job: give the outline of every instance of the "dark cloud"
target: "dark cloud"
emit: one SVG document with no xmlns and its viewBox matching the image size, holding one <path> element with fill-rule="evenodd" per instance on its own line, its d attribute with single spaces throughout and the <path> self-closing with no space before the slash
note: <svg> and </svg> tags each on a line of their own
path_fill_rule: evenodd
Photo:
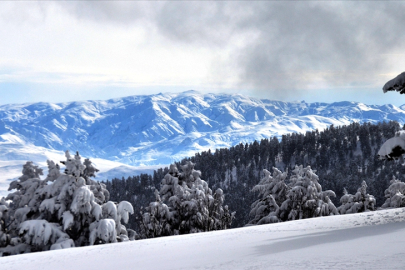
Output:
<svg viewBox="0 0 405 270">
<path fill-rule="evenodd" d="M 247 35 L 243 46 L 236 46 L 232 54 L 232 64 L 237 71 L 241 88 L 248 88 L 272 93 L 275 98 L 302 93 L 318 82 L 333 87 L 363 86 L 376 83 L 378 73 L 386 73 L 390 68 L 389 63 L 384 55 L 403 51 L 405 44 L 402 34 L 405 23 L 405 2 L 360 2 L 317 1 L 313 2 L 293 1 L 226 2 L 222 1 L 183 2 L 179 1 L 169 2 L 91 2 L 66 2 L 61 4 L 78 18 L 94 20 L 103 23 L 112 21 L 122 24 L 144 23 L 152 26 L 163 36 L 172 42 L 215 49 L 230 46 L 235 35 Z M 215 72 L 220 69 L 219 65 L 225 65 L 228 71 L 230 62 L 217 62 Z"/>
<path fill-rule="evenodd" d="M 240 73 L 242 84 L 260 91 L 272 91 L 274 96 L 278 97 L 300 93 L 304 95 L 309 86 L 318 81 L 322 81 L 329 86 L 336 87 L 359 86 L 374 83 L 378 74 L 388 68 L 382 54 L 401 49 L 405 44 L 398 39 L 398 33 L 405 23 L 405 19 L 398 10 L 403 10 L 405 4 L 399 3 L 353 3 L 343 3 L 335 2 L 331 4 L 323 2 L 313 3 L 302 2 L 274 3 L 261 2 L 257 7 L 257 13 L 252 17 L 253 27 L 259 29 L 260 37 L 249 45 L 237 61 L 242 68 Z"/>
</svg>

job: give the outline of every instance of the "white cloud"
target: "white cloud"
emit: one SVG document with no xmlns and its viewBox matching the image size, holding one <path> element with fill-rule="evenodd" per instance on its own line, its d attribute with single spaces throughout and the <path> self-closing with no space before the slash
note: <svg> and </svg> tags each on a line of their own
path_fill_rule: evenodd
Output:
<svg viewBox="0 0 405 270">
<path fill-rule="evenodd" d="M 227 52 L 227 48 L 212 51 L 208 48 L 191 46 L 169 42 L 161 36 L 154 33 L 153 27 L 147 27 L 148 22 L 123 26 L 115 24 L 99 24 L 89 20 L 81 20 L 72 16 L 59 6 L 52 3 L 40 5 L 32 5 L 32 11 L 45 14 L 42 19 L 35 16 L 24 22 L 17 23 L 10 21 L 6 23 L 7 27 L 0 28 L 0 37 L 6 37 L 0 45 L 0 65 L 5 72 L 1 75 L 1 80 L 27 81 L 41 83 L 51 83 L 101 85 L 109 85 L 114 84 L 132 86 L 149 85 L 203 85 L 212 80 L 210 71 L 216 56 Z M 4 13 L 11 10 L 3 9 Z"/>
<path fill-rule="evenodd" d="M 58 85 L 62 88 L 85 89 L 151 87 L 172 87 L 193 88 L 197 90 L 246 92 L 261 97 L 271 96 L 276 99 L 303 98 L 321 89 L 328 89 L 338 97 L 341 89 L 376 88 L 376 95 L 381 94 L 379 88 L 394 75 L 402 72 L 405 61 L 402 50 L 405 44 L 398 35 L 402 30 L 405 21 L 401 11 L 405 5 L 400 2 L 380 3 L 370 2 L 226 2 L 222 1 L 192 2 L 69 1 L 65 2 L 0 2 L 0 83 L 29 83 L 48 86 L 53 89 Z"/>
</svg>

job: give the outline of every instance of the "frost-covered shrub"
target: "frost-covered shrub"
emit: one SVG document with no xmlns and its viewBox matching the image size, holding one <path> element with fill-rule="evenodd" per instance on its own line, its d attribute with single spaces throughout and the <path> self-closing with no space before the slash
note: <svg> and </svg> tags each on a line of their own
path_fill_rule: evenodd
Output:
<svg viewBox="0 0 405 270">
<path fill-rule="evenodd" d="M 357 191 L 355 195 L 349 194 L 345 188 L 344 193 L 340 200 L 341 204 L 338 208 L 339 213 L 341 214 L 358 213 L 363 212 L 374 211 L 375 207 L 376 201 L 374 196 L 367 193 L 367 185 L 365 181 L 363 181 L 361 187 Z"/>
<path fill-rule="evenodd" d="M 330 199 L 331 196 L 336 196 L 334 192 L 330 190 L 324 191 L 318 181 L 318 177 L 310 167 L 296 166 L 289 179 L 289 183 L 284 183 L 287 176 L 287 172 L 283 173 L 276 168 L 273 168 L 273 176 L 266 170 L 264 170 L 265 176 L 251 191 L 258 191 L 262 197 L 252 204 L 250 215 L 252 219 L 247 225 L 264 224 L 290 220 L 302 219 L 314 217 L 334 215 L 339 214 L 336 208 Z"/>
<path fill-rule="evenodd" d="M 31 162 L 27 162 L 23 167 L 22 176 L 17 180 L 10 183 L 9 190 L 15 190 L 0 201 L 0 255 L 3 256 L 38 251 L 59 249 L 105 243 L 110 243 L 129 240 L 128 232 L 121 222 L 128 223 L 128 215 L 133 213 L 132 205 L 125 201 L 117 204 L 108 200 L 109 194 L 104 185 L 90 178 L 98 171 L 87 158 L 83 163 L 78 153 L 73 157 L 66 150 L 66 161 L 60 162 L 66 166 L 64 173 L 60 173 L 60 167 L 52 161 L 48 161 L 48 175 L 43 181 L 39 177 L 43 171 Z"/>
<path fill-rule="evenodd" d="M 385 208 L 395 208 L 404 207 L 405 205 L 405 183 L 398 180 L 397 180 L 394 175 L 393 178 L 390 182 L 390 186 L 385 191 L 385 197 L 387 198 L 383 205 L 380 207 Z"/>
<path fill-rule="evenodd" d="M 206 182 L 201 179 L 201 172 L 194 169 L 194 163 L 188 162 L 181 167 L 182 172 L 180 173 L 175 165 L 171 165 L 169 172 L 161 181 L 161 185 L 160 192 L 155 192 L 156 201 L 149 204 L 143 211 L 140 225 L 141 229 L 141 237 L 148 238 L 171 235 L 184 234 L 224 229 L 230 227 L 234 214 L 229 212 L 228 206 L 223 206 L 224 198 L 223 190 L 218 189 L 213 193 Z"/>
</svg>

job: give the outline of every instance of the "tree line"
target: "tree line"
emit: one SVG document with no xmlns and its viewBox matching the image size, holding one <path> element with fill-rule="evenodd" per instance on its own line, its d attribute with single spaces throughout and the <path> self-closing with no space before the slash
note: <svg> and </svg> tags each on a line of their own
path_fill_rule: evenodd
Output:
<svg viewBox="0 0 405 270">
<path fill-rule="evenodd" d="M 258 193 L 251 190 L 266 175 L 262 170 L 273 171 L 273 167 L 283 171 L 293 171 L 296 165 L 310 166 L 316 173 L 319 178 L 319 184 L 326 190 L 333 190 L 337 196 L 329 199 L 336 205 L 340 204 L 339 198 L 344 195 L 344 191 L 355 194 L 364 180 L 368 187 L 368 192 L 375 197 L 377 208 L 385 202 L 385 192 L 394 176 L 400 180 L 404 178 L 405 172 L 402 160 L 388 162 L 379 159 L 377 153 L 383 142 L 394 135 L 401 127 L 396 121 L 376 123 L 353 123 L 349 125 L 336 127 L 332 125 L 322 131 L 309 131 L 304 134 L 293 133 L 284 135 L 279 139 L 275 137 L 249 143 L 241 143 L 232 147 L 205 151 L 177 162 L 178 167 L 188 161 L 195 163 L 195 169 L 200 170 L 205 180 L 212 189 L 221 188 L 225 195 L 225 202 L 236 214 L 231 227 L 242 227 L 250 221 L 249 213 L 251 204 L 257 200 Z M 146 206 L 148 201 L 154 200 L 153 190 L 159 187 L 161 181 L 170 169 L 162 168 L 154 171 L 153 175 L 144 174 L 123 179 L 114 179 L 106 181 L 106 185 L 111 194 L 112 200 L 129 200 L 135 207 L 135 213 L 141 211 L 141 206 Z M 136 216 L 131 218 L 130 223 L 133 228 L 137 228 Z"/>
<path fill-rule="evenodd" d="M 340 127 L 331 126 L 323 131 L 316 130 L 302 134 L 286 134 L 279 139 L 275 137 L 201 153 L 171 165 L 154 171 L 153 175 L 144 174 L 126 178 L 108 180 L 100 183 L 92 179 L 97 171 L 88 158 L 83 161 L 78 152 L 73 157 L 66 151 L 66 160 L 59 162 L 66 167 L 61 169 L 58 163 L 48 160 L 48 175 L 41 180 L 42 169 L 30 162 L 23 165 L 22 176 L 10 183 L 10 195 L 0 200 L 0 256 L 48 250 L 126 241 L 172 235 L 193 233 L 323 216 L 371 211 L 380 206 L 384 207 L 405 207 L 405 191 L 403 158 L 388 162 L 379 159 L 377 154 L 383 142 L 390 138 L 404 133 L 397 122 L 373 124 L 368 123 L 360 124 L 356 123 Z"/>
</svg>

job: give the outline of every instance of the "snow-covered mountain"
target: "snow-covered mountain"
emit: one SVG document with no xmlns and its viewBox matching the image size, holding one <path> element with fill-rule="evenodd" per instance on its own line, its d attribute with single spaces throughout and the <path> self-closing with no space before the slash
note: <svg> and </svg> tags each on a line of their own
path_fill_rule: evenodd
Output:
<svg viewBox="0 0 405 270">
<path fill-rule="evenodd" d="M 88 269 L 109 270 L 114 269 L 173 270 L 210 269 L 214 270 L 235 269 L 340 269 L 405 269 L 405 247 L 404 243 L 405 231 L 405 209 L 401 208 L 361 213 L 315 218 L 265 225 L 186 235 L 165 237 L 127 242 L 32 253 L 0 258 L 1 270 L 62 269 Z"/>
<path fill-rule="evenodd" d="M 13 104 L 0 106 L 0 173 L 20 171 L 21 164 L 28 160 L 45 162 L 48 157 L 57 160 L 63 159 L 63 151 L 68 149 L 74 152 L 79 149 L 81 156 L 99 159 L 99 163 L 114 162 L 105 168 L 101 168 L 105 176 L 111 177 L 113 172 L 121 173 L 120 169 L 110 170 L 119 167 L 129 174 L 140 166 L 151 165 L 165 165 L 204 150 L 233 146 L 241 142 L 251 142 L 258 139 L 271 137 L 293 132 L 304 132 L 315 129 L 321 130 L 331 125 L 344 125 L 353 122 L 375 122 L 394 120 L 405 124 L 405 106 L 398 107 L 391 105 L 376 106 L 353 102 L 320 103 L 284 102 L 253 98 L 237 94 L 204 94 L 194 91 L 187 92 L 127 97 L 101 101 L 90 101 L 53 104 L 49 103 Z"/>
</svg>

